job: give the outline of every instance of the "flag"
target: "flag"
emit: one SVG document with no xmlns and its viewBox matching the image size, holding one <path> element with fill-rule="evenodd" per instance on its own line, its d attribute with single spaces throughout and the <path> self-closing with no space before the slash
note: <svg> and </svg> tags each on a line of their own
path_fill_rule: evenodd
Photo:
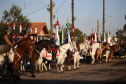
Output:
<svg viewBox="0 0 126 84">
<path fill-rule="evenodd" d="M 108 43 L 110 43 L 109 31 L 108 34 Z"/>
<path fill-rule="evenodd" d="M 37 33 L 37 28 L 35 24 L 35 33 Z"/>
<path fill-rule="evenodd" d="M 32 32 L 32 25 L 30 26 L 31 30 L 31 34 Z"/>
<path fill-rule="evenodd" d="M 68 28 L 68 23 L 66 21 L 66 28 Z"/>
<path fill-rule="evenodd" d="M 104 42 L 106 42 L 106 35 L 104 31 Z"/>
<path fill-rule="evenodd" d="M 62 27 L 62 44 L 64 44 L 64 31 Z"/>
<path fill-rule="evenodd" d="M 109 30 L 108 35 L 108 43 L 112 42 L 111 41 L 111 34 Z"/>
<path fill-rule="evenodd" d="M 13 19 L 13 25 L 12 26 L 15 31 L 15 26 L 14 21 Z"/>
<path fill-rule="evenodd" d="M 56 40 L 56 44 L 60 46 L 60 40 L 58 32 L 58 28 L 59 28 L 57 24 L 56 29 L 56 38 L 57 36 Z"/>
<path fill-rule="evenodd" d="M 75 30 L 75 27 L 73 23 L 73 30 Z"/>
<path fill-rule="evenodd" d="M 70 34 L 69 29 L 68 27 L 68 43 L 71 42 Z"/>
<path fill-rule="evenodd" d="M 110 41 L 111 43 L 111 32 L 109 30 L 109 35 Z"/>
<path fill-rule="evenodd" d="M 20 34 L 22 31 L 22 26 L 20 21 Z"/>
<path fill-rule="evenodd" d="M 95 37 L 94 41 L 97 42 L 97 38 L 96 31 L 95 32 Z"/>
<path fill-rule="evenodd" d="M 57 18 L 57 23 L 58 27 L 60 27 L 59 20 Z"/>
<path fill-rule="evenodd" d="M 91 37 L 92 35 L 91 40 L 91 46 L 93 43 L 93 27 L 92 29 L 92 33 Z"/>
<path fill-rule="evenodd" d="M 108 42 L 108 35 L 106 31 L 106 42 Z"/>
<path fill-rule="evenodd" d="M 68 28 L 70 28 L 70 24 L 68 19 Z"/>
</svg>

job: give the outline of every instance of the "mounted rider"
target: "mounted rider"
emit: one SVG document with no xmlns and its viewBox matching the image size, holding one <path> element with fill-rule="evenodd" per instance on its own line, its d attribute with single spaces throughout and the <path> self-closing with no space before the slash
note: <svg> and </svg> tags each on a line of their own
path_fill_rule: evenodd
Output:
<svg viewBox="0 0 126 84">
<path fill-rule="evenodd" d="M 11 34 L 10 36 L 12 29 L 13 28 L 9 26 L 6 30 L 6 34 L 5 32 L 3 39 L 4 39 L 4 45 L 0 45 L 0 54 L 8 52 L 10 49 L 11 47 L 12 49 L 13 43 L 14 45 L 12 38 Z"/>
<path fill-rule="evenodd" d="M 56 59 L 57 49 L 58 47 L 55 42 L 56 40 L 55 33 L 53 33 L 51 39 L 50 40 L 51 44 L 52 56 L 52 60 L 55 60 Z"/>
</svg>

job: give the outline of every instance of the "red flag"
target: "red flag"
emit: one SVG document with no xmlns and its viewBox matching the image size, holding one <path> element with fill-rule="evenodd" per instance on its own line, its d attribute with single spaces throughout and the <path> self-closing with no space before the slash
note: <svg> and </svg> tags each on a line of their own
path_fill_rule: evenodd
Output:
<svg viewBox="0 0 126 84">
<path fill-rule="evenodd" d="M 22 26 L 20 21 L 20 34 L 22 31 Z"/>
<path fill-rule="evenodd" d="M 58 19 L 57 18 L 57 24 L 59 28 L 60 26 Z"/>
<path fill-rule="evenodd" d="M 73 23 L 73 30 L 75 30 L 75 27 Z"/>
<path fill-rule="evenodd" d="M 15 26 L 14 21 L 13 19 L 13 25 L 12 26 L 15 31 Z"/>
<path fill-rule="evenodd" d="M 32 32 L 32 24 L 31 26 L 31 34 Z"/>
<path fill-rule="evenodd" d="M 92 33 L 91 44 L 93 44 L 93 30 L 92 28 Z"/>
<path fill-rule="evenodd" d="M 37 33 L 37 28 L 35 24 L 35 33 Z"/>
</svg>

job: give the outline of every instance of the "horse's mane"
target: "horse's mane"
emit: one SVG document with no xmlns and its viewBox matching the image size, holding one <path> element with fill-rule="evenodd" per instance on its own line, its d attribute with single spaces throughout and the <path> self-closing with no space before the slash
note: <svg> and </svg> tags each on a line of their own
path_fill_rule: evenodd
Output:
<svg viewBox="0 0 126 84">
<path fill-rule="evenodd" d="M 80 47 L 79 42 L 76 42 L 76 44 L 78 51 L 80 51 Z"/>
<path fill-rule="evenodd" d="M 41 40 L 37 42 L 35 42 L 35 48 L 38 50 L 42 50 L 44 48 L 48 48 L 47 45 L 50 45 L 51 47 L 51 44 L 49 40 Z"/>
<path fill-rule="evenodd" d="M 19 41 L 18 44 L 19 44 L 23 41 L 25 41 L 29 39 L 32 40 L 30 39 L 32 38 L 28 37 L 24 39 Z"/>
<path fill-rule="evenodd" d="M 37 42 L 35 42 L 35 45 L 40 45 L 44 43 L 45 42 L 50 43 L 50 41 L 48 40 L 41 40 Z"/>
</svg>

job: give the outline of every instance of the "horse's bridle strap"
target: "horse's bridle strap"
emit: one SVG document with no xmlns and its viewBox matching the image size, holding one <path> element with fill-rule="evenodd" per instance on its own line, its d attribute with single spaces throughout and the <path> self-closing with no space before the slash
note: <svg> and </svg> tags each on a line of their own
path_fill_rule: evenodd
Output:
<svg viewBox="0 0 126 84">
<path fill-rule="evenodd" d="M 16 51 L 16 55 L 17 54 L 20 59 L 21 57 Z"/>
</svg>

